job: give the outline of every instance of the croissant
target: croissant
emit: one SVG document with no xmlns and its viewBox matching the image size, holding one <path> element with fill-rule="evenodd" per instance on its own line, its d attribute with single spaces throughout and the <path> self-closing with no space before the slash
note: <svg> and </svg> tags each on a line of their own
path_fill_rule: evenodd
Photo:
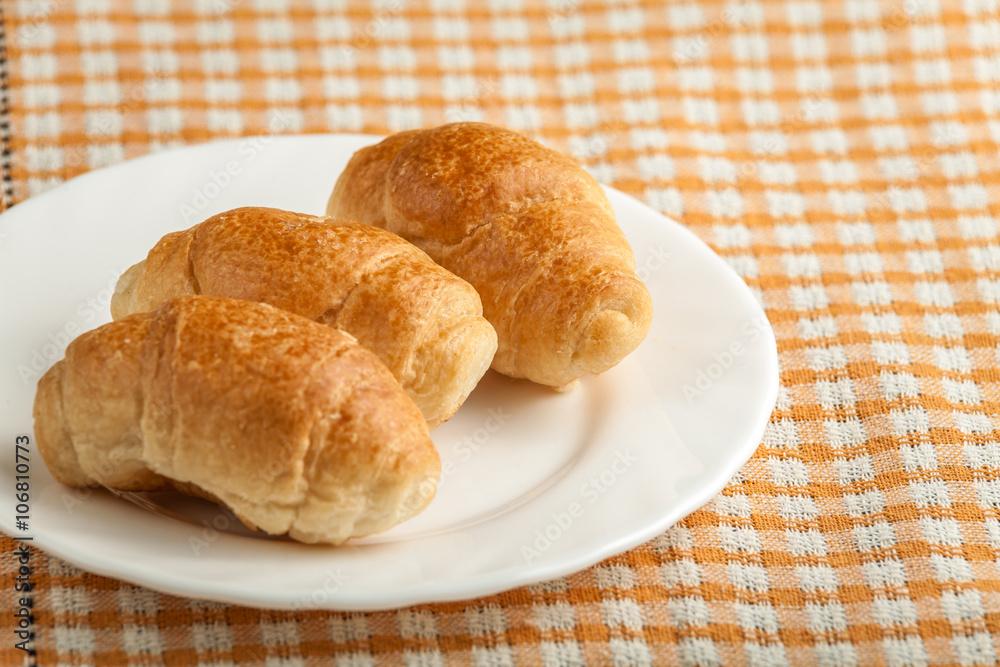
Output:
<svg viewBox="0 0 1000 667">
<path fill-rule="evenodd" d="M 348 334 L 265 304 L 202 296 L 170 298 L 154 312 L 135 314 L 83 334 L 69 344 L 65 356 L 39 380 L 34 407 L 36 442 L 49 469 L 60 483 L 78 487 L 99 485 L 134 491 L 176 488 L 219 500 L 249 526 L 309 543 L 340 543 L 347 539 L 382 531 L 420 512 L 433 498 L 441 464 L 422 415 L 381 362 Z"/>
<path fill-rule="evenodd" d="M 340 176 L 328 201 L 327 214 L 351 218 L 394 232 L 417 245 L 439 264 L 472 284 L 482 297 L 484 314 L 497 331 L 499 343 L 491 366 L 500 373 L 558 387 L 568 387 L 579 376 L 607 371 L 638 346 L 648 332 L 652 316 L 652 298 L 635 272 L 634 256 L 602 188 L 586 171 L 567 157 L 517 133 L 480 123 L 455 123 L 431 129 L 399 133 L 355 153 Z"/>
<path fill-rule="evenodd" d="M 169 297 L 184 294 L 204 294 L 263 302 L 347 331 L 385 363 L 423 413 L 432 429 L 455 413 L 489 367 L 497 346 L 495 330 L 483 317 L 480 297 L 470 285 L 434 263 L 426 254 L 396 235 L 353 221 L 317 217 L 269 208 L 245 207 L 221 213 L 185 231 L 167 234 L 151 249 L 146 259 L 127 270 L 119 280 L 110 307 L 115 320 L 135 312 L 150 310 Z"/>
</svg>

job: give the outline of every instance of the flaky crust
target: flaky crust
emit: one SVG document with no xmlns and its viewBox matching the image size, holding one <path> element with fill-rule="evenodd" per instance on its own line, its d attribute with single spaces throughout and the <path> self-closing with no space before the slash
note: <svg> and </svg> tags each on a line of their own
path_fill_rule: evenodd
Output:
<svg viewBox="0 0 1000 667">
<path fill-rule="evenodd" d="M 356 152 L 336 183 L 327 207 L 328 215 L 347 217 L 389 230 L 413 242 L 444 267 L 473 284 L 482 299 L 485 316 L 497 330 L 499 346 L 491 367 L 502 373 L 562 388 L 584 374 L 600 373 L 614 366 L 643 340 L 652 322 L 652 299 L 636 273 L 633 253 L 618 225 L 604 191 L 589 174 L 569 158 L 519 134 L 481 123 L 457 123 L 426 130 L 401 133 Z"/>
<path fill-rule="evenodd" d="M 149 469 L 143 458 L 143 437 L 139 426 L 143 405 L 142 393 L 137 390 L 141 381 L 143 349 L 150 322 L 147 317 L 132 319 L 82 335 L 67 346 L 64 360 L 58 362 L 43 375 L 38 384 L 34 406 L 36 441 L 47 466 L 58 481 L 71 486 L 103 485 L 122 490 L 165 490 L 170 488 L 170 482 Z"/>
<path fill-rule="evenodd" d="M 432 428 L 454 415 L 488 368 L 496 349 L 496 333 L 483 317 L 480 297 L 470 285 L 437 265 L 423 252 L 394 234 L 349 220 L 317 217 L 270 208 L 244 207 L 221 213 L 187 230 L 166 235 L 150 250 L 146 260 L 130 268 L 120 279 L 110 305 L 114 319 L 153 309 L 169 297 L 184 294 L 204 294 L 264 302 L 349 332 L 382 359 L 416 403 Z"/>
<path fill-rule="evenodd" d="M 42 456 L 58 481 L 71 486 L 103 485 L 126 490 L 159 490 L 172 485 L 218 499 L 250 526 L 306 542 L 341 543 L 346 539 L 383 531 L 421 511 L 433 497 L 441 464 L 422 415 L 378 358 L 345 333 L 261 303 L 200 296 L 170 298 L 153 313 L 138 313 L 81 335 L 68 346 L 66 356 L 41 378 L 34 408 L 36 437 Z"/>
</svg>

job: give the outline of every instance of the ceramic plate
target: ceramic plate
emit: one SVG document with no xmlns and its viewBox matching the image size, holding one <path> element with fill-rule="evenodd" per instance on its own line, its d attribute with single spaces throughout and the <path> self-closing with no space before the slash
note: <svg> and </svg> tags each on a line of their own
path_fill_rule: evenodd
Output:
<svg viewBox="0 0 1000 667">
<path fill-rule="evenodd" d="M 438 495 L 425 512 L 388 532 L 339 547 L 310 546 L 252 535 L 215 505 L 166 496 L 157 500 L 180 520 L 150 513 L 103 490 L 73 490 L 54 482 L 33 445 L 32 404 L 37 380 L 75 336 L 110 320 L 108 304 L 117 277 L 167 232 L 186 228 L 217 212 L 248 204 L 322 214 L 329 191 L 352 152 L 379 139 L 361 134 L 243 138 L 167 151 L 83 175 L 0 215 L 0 282 L 5 288 L 0 313 L 0 437 L 8 453 L 0 461 L 0 529 L 85 569 L 173 594 L 269 608 L 385 609 L 419 603 L 468 599 L 572 573 L 655 537 L 714 496 L 755 450 L 774 405 L 779 378 L 773 333 L 750 290 L 726 264 L 688 230 L 618 191 L 607 189 L 619 221 L 635 250 L 638 270 L 653 296 L 656 316 L 646 341 L 616 368 L 563 394 L 489 373 L 454 418 L 432 433 L 444 464 Z M 15 496 L 19 472 L 30 485 L 28 512 L 19 512 Z M 31 443 L 26 451 L 14 447 L 25 435 Z"/>
</svg>

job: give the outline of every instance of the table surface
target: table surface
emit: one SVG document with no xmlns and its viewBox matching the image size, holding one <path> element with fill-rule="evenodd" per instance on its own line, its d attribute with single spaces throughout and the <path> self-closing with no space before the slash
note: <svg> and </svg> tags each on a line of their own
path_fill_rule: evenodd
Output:
<svg viewBox="0 0 1000 667">
<path fill-rule="evenodd" d="M 4 52 L 0 67 L 3 206 L 11 206 L 89 170 L 172 146 L 267 132 L 280 117 L 282 132 L 389 132 L 459 120 L 483 120 L 522 131 L 574 156 L 597 177 L 677 219 L 709 244 L 741 275 L 763 305 L 776 333 L 782 373 L 778 402 L 756 454 L 712 501 L 651 542 L 565 578 L 481 599 L 373 613 L 267 611 L 179 598 L 88 573 L 40 552 L 33 553 L 35 654 L 14 649 L 14 617 L 2 613 L 0 663 L 53 665 L 329 665 L 407 665 L 608 664 L 754 665 L 993 665 L 1000 655 L 1000 245 L 997 240 L 1000 188 L 1000 9 L 996 0 L 674 2 L 553 0 L 431 1 L 149 0 L 1 1 Z M 16 542 L 0 535 L 0 608 L 15 606 Z"/>
</svg>

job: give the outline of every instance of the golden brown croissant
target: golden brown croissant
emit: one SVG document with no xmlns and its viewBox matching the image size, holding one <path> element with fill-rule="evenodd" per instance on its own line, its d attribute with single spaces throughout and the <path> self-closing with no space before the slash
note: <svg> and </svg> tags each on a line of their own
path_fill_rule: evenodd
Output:
<svg viewBox="0 0 1000 667">
<path fill-rule="evenodd" d="M 495 331 L 483 317 L 480 297 L 470 285 L 434 263 L 427 255 L 400 237 L 358 222 L 317 217 L 269 208 L 245 207 L 221 213 L 185 231 L 167 234 L 150 250 L 147 259 L 130 268 L 120 277 L 110 308 L 114 319 L 152 309 L 169 297 L 184 294 L 204 294 L 263 302 L 347 331 L 384 361 L 422 412 L 432 428 L 452 416 L 488 369 L 497 345 Z"/>
<path fill-rule="evenodd" d="M 441 465 L 422 415 L 378 358 L 345 333 L 262 303 L 187 295 L 169 300 L 153 313 L 138 313 L 81 335 L 67 347 L 65 359 L 55 364 L 40 380 L 34 406 L 36 439 L 44 460 L 57 480 L 70 486 L 104 486 L 128 490 L 158 490 L 173 486 L 218 499 L 250 526 L 306 542 L 340 543 L 347 539 L 385 530 L 421 511 L 433 497 Z"/>
<path fill-rule="evenodd" d="M 565 386 L 584 374 L 602 372 L 614 366 L 643 340 L 652 322 L 652 298 L 636 274 L 633 253 L 600 186 L 587 172 L 569 158 L 519 134 L 481 123 L 456 123 L 427 130 L 403 132 L 355 153 L 337 182 L 328 204 L 327 214 L 359 220 L 397 233 L 427 252 L 437 263 L 473 284 L 482 298 L 484 314 L 496 329 L 500 344 L 491 366 L 499 372 L 553 386 Z"/>
</svg>

